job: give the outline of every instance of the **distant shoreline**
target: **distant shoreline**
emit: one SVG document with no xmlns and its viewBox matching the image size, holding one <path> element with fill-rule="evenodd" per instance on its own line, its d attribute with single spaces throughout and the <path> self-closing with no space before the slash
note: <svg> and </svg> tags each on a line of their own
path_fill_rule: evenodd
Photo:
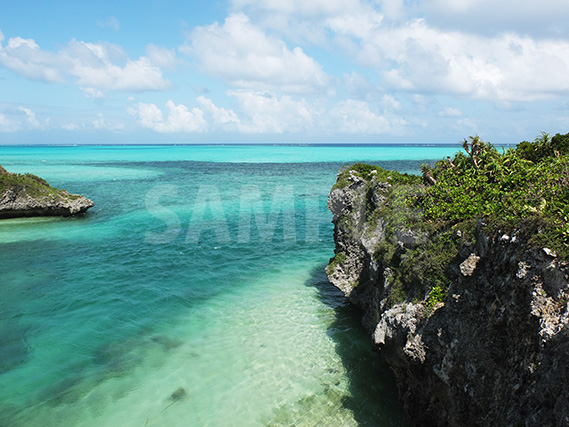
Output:
<svg viewBox="0 0 569 427">
<path fill-rule="evenodd" d="M 191 146 L 202 147 L 247 146 L 256 147 L 260 146 L 301 147 L 392 147 L 449 147 L 454 146 L 461 147 L 462 142 L 455 142 L 451 143 L 138 143 L 106 144 L 91 144 L 87 143 L 83 144 L 0 144 L 0 148 L 3 147 L 130 147 L 128 146 L 137 147 L 145 146 L 152 147 L 186 147 Z M 515 147 L 519 143 L 494 143 L 493 145 L 497 147 Z"/>
</svg>

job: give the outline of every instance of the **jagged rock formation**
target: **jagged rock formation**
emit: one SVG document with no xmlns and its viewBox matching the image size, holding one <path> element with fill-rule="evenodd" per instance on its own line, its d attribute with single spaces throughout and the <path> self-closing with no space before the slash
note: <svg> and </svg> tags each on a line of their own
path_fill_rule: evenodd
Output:
<svg viewBox="0 0 569 427">
<path fill-rule="evenodd" d="M 350 172 L 343 187 L 332 189 L 327 205 L 334 215 L 336 254 L 327 269 L 329 280 L 363 311 L 363 323 L 373 337 L 373 343 L 391 367 L 397 379 L 400 397 L 413 423 L 419 426 L 569 426 L 569 265 L 549 249 L 530 247 L 525 241 L 523 230 L 508 234 L 489 234 L 483 224 L 478 225 L 475 242 L 463 245 L 446 273 L 450 283 L 444 302 L 430 303 L 423 283 L 407 283 L 404 300 L 394 298 L 395 290 L 390 279 L 396 266 L 384 264 L 377 255 L 377 247 L 386 243 L 387 228 L 397 222 L 390 216 L 372 217 L 372 213 L 384 204 L 391 185 L 374 177 L 369 180 Z M 416 250 L 427 237 L 423 232 L 394 227 L 396 259 L 403 259 L 411 251 Z"/>
<path fill-rule="evenodd" d="M 68 216 L 85 212 L 94 205 L 92 201 L 81 195 L 73 195 L 64 190 L 60 190 L 52 187 L 44 180 L 36 176 L 29 174 L 22 175 L 10 173 L 0 166 L 0 219 L 10 218 L 40 216 Z"/>
</svg>

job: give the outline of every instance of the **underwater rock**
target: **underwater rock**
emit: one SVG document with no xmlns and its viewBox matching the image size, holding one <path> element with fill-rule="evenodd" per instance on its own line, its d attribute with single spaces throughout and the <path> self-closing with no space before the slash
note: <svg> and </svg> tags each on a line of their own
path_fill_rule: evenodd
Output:
<svg viewBox="0 0 569 427">
<path fill-rule="evenodd" d="M 170 395 L 170 400 L 174 401 L 178 401 L 187 397 L 187 393 L 185 389 L 182 387 L 180 387 Z"/>
<path fill-rule="evenodd" d="M 156 335 L 152 337 L 151 336 L 151 341 L 159 345 L 166 351 L 174 349 L 179 347 L 182 343 L 182 341 L 174 339 L 171 338 L 165 335 Z"/>
</svg>

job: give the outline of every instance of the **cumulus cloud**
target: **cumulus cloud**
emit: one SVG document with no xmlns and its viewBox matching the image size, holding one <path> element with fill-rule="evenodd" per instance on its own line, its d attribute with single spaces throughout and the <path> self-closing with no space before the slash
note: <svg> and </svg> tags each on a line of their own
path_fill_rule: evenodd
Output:
<svg viewBox="0 0 569 427">
<path fill-rule="evenodd" d="M 135 108 L 129 108 L 129 112 L 137 121 L 142 126 L 160 133 L 169 133 L 186 132 L 191 133 L 207 131 L 208 125 L 204 118 L 203 111 L 197 108 L 190 109 L 186 106 L 182 104 L 176 105 L 173 101 L 169 100 L 166 104 L 168 111 L 165 118 L 162 111 L 154 103 L 145 103 L 139 102 Z"/>
<path fill-rule="evenodd" d="M 137 92 L 163 90 L 170 87 L 170 82 L 163 77 L 160 65 L 165 65 L 167 55 L 154 46 L 149 49 L 156 62 L 152 62 L 149 57 L 141 57 L 136 60 L 128 58 L 120 46 L 108 43 L 89 43 L 81 41 L 72 40 L 58 52 L 54 52 L 42 50 L 34 40 L 17 37 L 10 38 L 5 45 L 3 35 L 0 39 L 0 65 L 30 79 L 58 83 L 64 83 L 68 77 L 74 78 L 76 82 L 89 97 L 100 97 L 101 91 L 112 90 Z"/>
<path fill-rule="evenodd" d="M 45 127 L 38 120 L 34 111 L 28 107 L 7 104 L 5 105 L 0 105 L 0 107 L 4 112 L 0 112 L 0 132 L 15 132 L 23 130 L 31 130 L 42 129 Z"/>
<path fill-rule="evenodd" d="M 160 47 L 153 44 L 149 44 L 146 49 L 146 52 L 151 63 L 161 68 L 166 69 L 174 69 L 178 62 L 175 51 L 174 49 L 168 49 L 164 47 Z"/>
<path fill-rule="evenodd" d="M 99 130 L 105 130 L 113 132 L 121 132 L 126 128 L 122 122 L 114 121 L 108 121 L 102 113 L 98 113 L 97 118 L 91 121 L 92 128 Z"/>
<path fill-rule="evenodd" d="M 148 57 L 141 57 L 137 60 L 127 59 L 124 65 L 114 63 L 125 55 L 120 47 L 106 43 L 95 44 L 72 40 L 61 53 L 62 63 L 69 64 L 68 73 L 76 77 L 79 85 L 104 90 L 132 91 L 137 92 L 153 90 L 162 90 L 169 87 L 171 83 L 163 78 L 161 69 L 152 63 Z"/>
<path fill-rule="evenodd" d="M 439 109 L 438 116 L 441 117 L 461 117 L 463 112 L 459 109 L 451 107 L 446 107 L 440 110 Z"/>
<path fill-rule="evenodd" d="M 417 3 L 416 13 L 420 13 L 433 25 L 443 28 L 449 28 L 472 33 L 481 34 L 509 32 L 516 32 L 520 34 L 530 34 L 536 36 L 554 36 L 560 34 L 568 35 L 566 23 L 569 19 L 569 3 L 565 0 L 545 0 L 539 2 L 532 0 L 423 0 Z"/>
<path fill-rule="evenodd" d="M 403 118 L 386 114 L 381 114 L 373 112 L 367 102 L 349 99 L 337 104 L 331 112 L 334 124 L 334 128 L 337 132 L 349 134 L 391 134 L 400 133 L 407 123 Z"/>
<path fill-rule="evenodd" d="M 354 74 L 344 81 L 351 97 L 368 101 L 386 91 L 407 91 L 431 96 L 435 94 L 454 95 L 492 101 L 496 103 L 538 100 L 569 92 L 569 81 L 565 77 L 569 70 L 569 27 L 565 24 L 569 18 L 569 3 L 564 0 L 547 0 L 540 2 L 529 0 L 337 0 L 308 2 L 299 0 L 232 0 L 233 9 L 243 9 L 256 20 L 255 25 L 296 40 L 341 48 L 362 66 L 375 70 L 382 80 L 374 85 Z M 318 28 L 310 33 L 302 33 L 306 27 Z M 313 37 L 315 31 L 320 31 L 320 37 Z"/>
<path fill-rule="evenodd" d="M 306 42 L 329 45 L 330 28 L 337 30 L 336 42 L 344 43 L 349 49 L 349 41 L 337 36 L 347 27 L 359 32 L 362 37 L 372 28 L 382 22 L 384 15 L 375 9 L 373 2 L 363 0 L 314 0 L 310 1 L 296 0 L 232 0 L 233 10 L 245 10 L 247 14 L 253 17 L 260 27 L 286 35 L 288 39 L 293 40 L 299 43 Z"/>
<path fill-rule="evenodd" d="M 63 83 L 64 79 L 64 74 L 61 69 L 57 55 L 51 52 L 46 52 L 41 50 L 34 40 L 30 39 L 24 39 L 20 37 L 9 38 L 6 46 L 3 45 L 4 37 L 0 37 L 0 65 L 28 78 L 34 80 Z"/>
<path fill-rule="evenodd" d="M 398 112 L 402 107 L 399 101 L 387 94 L 371 107 L 372 103 L 356 100 L 347 100 L 328 105 L 324 102 L 312 103 L 303 98 L 297 99 L 288 95 L 278 96 L 270 92 L 262 91 L 237 90 L 226 93 L 237 101 L 237 111 L 216 105 L 211 99 L 201 96 L 196 99 L 199 108 L 181 104 L 177 105 L 172 101 L 167 102 L 168 113 L 163 112 L 156 104 L 140 102 L 127 110 L 140 126 L 162 133 L 180 132 L 185 133 L 212 132 L 233 133 L 256 135 L 261 134 L 272 134 L 335 135 L 339 134 L 398 135 L 404 133 L 409 124 Z"/>
<path fill-rule="evenodd" d="M 491 38 L 456 32 L 443 32 L 428 26 L 424 20 L 418 19 L 402 27 L 378 33 L 374 39 L 362 41 L 368 51 L 373 51 L 380 60 L 378 70 L 392 88 L 418 92 L 445 93 L 495 101 L 530 101 L 550 98 L 554 93 L 569 92 L 569 82 L 565 77 L 569 71 L 569 42 L 561 40 L 537 40 L 510 33 Z"/>
<path fill-rule="evenodd" d="M 288 133 L 293 133 L 312 130 L 319 125 L 315 121 L 318 115 L 313 110 L 313 106 L 308 103 L 305 99 L 298 100 L 294 100 L 291 96 L 285 95 L 279 98 L 273 94 L 266 92 L 240 90 L 242 91 L 231 91 L 227 94 L 236 98 L 243 113 L 248 120 L 240 125 L 240 130 L 245 133 L 273 133 L 277 134 Z"/>
<path fill-rule="evenodd" d="M 236 113 L 232 110 L 228 110 L 216 106 L 211 99 L 206 98 L 203 96 L 201 96 L 196 99 L 200 104 L 204 112 L 209 115 L 214 124 L 223 126 L 225 130 L 239 130 L 241 123 L 239 118 Z"/>
<path fill-rule="evenodd" d="M 105 96 L 103 91 L 102 90 L 90 87 L 80 87 L 81 90 L 86 98 L 99 99 L 104 97 Z"/>
<path fill-rule="evenodd" d="M 276 89 L 289 93 L 314 93 L 326 91 L 331 80 L 323 71 L 321 66 L 312 58 L 305 54 L 302 48 L 296 47 L 290 50 L 282 40 L 268 36 L 260 29 L 251 23 L 250 19 L 242 12 L 228 16 L 223 25 L 217 23 L 203 27 L 197 27 L 190 37 L 191 45 L 182 46 L 180 50 L 194 56 L 206 71 L 221 78 L 233 87 L 260 90 Z"/>
<path fill-rule="evenodd" d="M 21 111 L 26 115 L 26 121 L 30 128 L 38 128 L 41 126 L 37 119 L 35 114 L 31 109 L 24 107 L 20 106 L 19 109 Z"/>
<path fill-rule="evenodd" d="M 20 128 L 19 123 L 17 123 L 7 118 L 5 114 L 1 113 L 0 114 L 0 132 L 14 132 L 19 130 Z"/>
</svg>

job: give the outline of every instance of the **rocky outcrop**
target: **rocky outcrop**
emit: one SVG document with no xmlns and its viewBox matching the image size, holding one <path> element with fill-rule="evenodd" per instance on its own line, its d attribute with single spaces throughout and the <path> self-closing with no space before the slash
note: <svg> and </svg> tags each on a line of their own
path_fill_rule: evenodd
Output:
<svg viewBox="0 0 569 427">
<path fill-rule="evenodd" d="M 480 223 L 475 241 L 460 248 L 459 255 L 453 259 L 446 273 L 450 284 L 444 301 L 432 304 L 422 283 L 406 283 L 406 297 L 395 299 L 391 277 L 398 266 L 383 264 L 377 257 L 377 247 L 386 244 L 387 228 L 396 239 L 393 243 L 400 259 L 420 247 L 426 235 L 413 230 L 393 228 L 394 220 L 389 214 L 379 217 L 371 214 L 384 204 L 391 184 L 375 179 L 367 180 L 351 173 L 344 188 L 334 188 L 329 197 L 328 205 L 334 215 L 336 254 L 327 269 L 329 280 L 363 311 L 363 323 L 373 338 L 374 345 L 395 373 L 401 399 L 413 423 L 422 426 L 569 426 L 569 266 L 550 249 L 528 247 L 521 230 L 507 235 L 490 235 Z"/>
<path fill-rule="evenodd" d="M 8 173 L 4 168 L 0 167 L 0 219 L 22 217 L 45 216 L 69 216 L 86 212 L 90 208 L 95 205 L 92 201 L 81 195 L 73 195 L 64 190 L 55 189 L 42 179 L 30 174 L 20 175 Z"/>
</svg>

